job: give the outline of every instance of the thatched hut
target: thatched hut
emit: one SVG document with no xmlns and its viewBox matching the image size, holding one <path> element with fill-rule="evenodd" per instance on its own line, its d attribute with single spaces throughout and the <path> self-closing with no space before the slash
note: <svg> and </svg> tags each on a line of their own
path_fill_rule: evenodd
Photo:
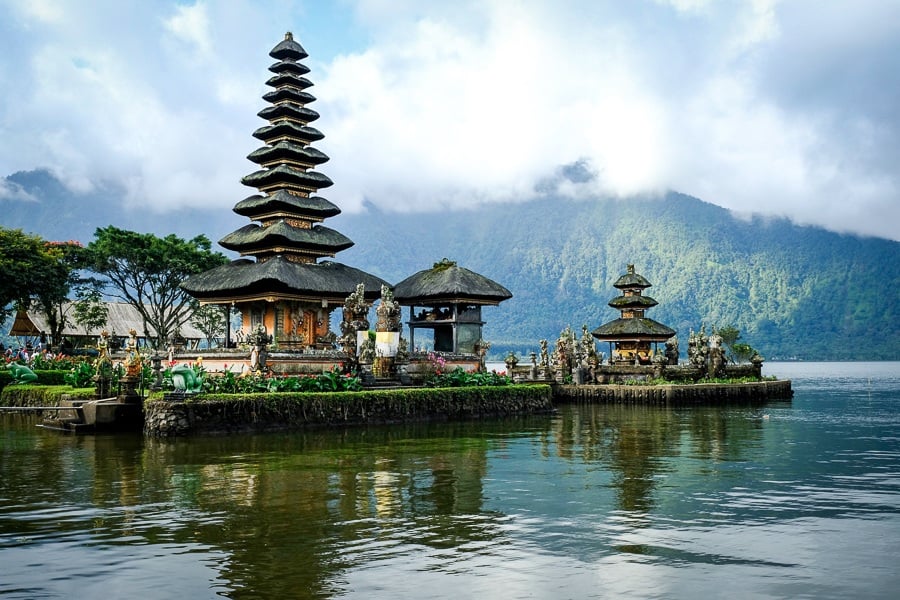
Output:
<svg viewBox="0 0 900 600">
<path fill-rule="evenodd" d="M 435 351 L 477 354 L 476 346 L 482 339 L 482 306 L 494 306 L 512 297 L 511 292 L 500 284 L 484 276 L 462 267 L 445 258 L 429 269 L 418 272 L 394 286 L 394 298 L 401 305 L 410 307 L 408 326 L 410 330 L 410 346 L 416 349 L 415 336 L 417 330 L 426 330 L 433 333 L 433 346 Z"/>
</svg>

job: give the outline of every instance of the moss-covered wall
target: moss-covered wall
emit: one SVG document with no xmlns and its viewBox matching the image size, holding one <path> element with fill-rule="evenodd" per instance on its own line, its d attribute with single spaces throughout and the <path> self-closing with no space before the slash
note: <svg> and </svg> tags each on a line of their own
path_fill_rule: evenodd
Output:
<svg viewBox="0 0 900 600">
<path fill-rule="evenodd" d="M 67 385 L 12 384 L 5 387 L 0 393 L 0 406 L 11 407 L 28 407 L 57 406 L 63 398 L 92 399 L 95 391 L 91 388 L 74 389 Z"/>
<path fill-rule="evenodd" d="M 623 403 L 677 405 L 701 404 L 710 405 L 725 403 L 749 403 L 780 399 L 791 399 L 793 394 L 790 380 L 722 384 L 662 385 L 563 385 L 554 387 L 554 403 Z"/>
<path fill-rule="evenodd" d="M 161 397 L 148 400 L 145 404 L 145 434 L 152 437 L 248 431 L 272 431 L 292 429 L 308 426 L 388 423 L 429 420 L 449 420 L 546 412 L 552 410 L 550 387 L 545 385 L 515 385 L 517 386 L 410 389 L 318 394 L 253 394 L 236 397 L 229 395 L 205 395 L 185 401 L 169 401 Z"/>
<path fill-rule="evenodd" d="M 56 370 L 35 370 L 37 377 L 36 385 L 65 385 L 65 379 L 66 371 Z M 10 373 L 7 369 L 0 369 L 0 392 L 7 386 L 13 384 L 13 379 Z"/>
</svg>

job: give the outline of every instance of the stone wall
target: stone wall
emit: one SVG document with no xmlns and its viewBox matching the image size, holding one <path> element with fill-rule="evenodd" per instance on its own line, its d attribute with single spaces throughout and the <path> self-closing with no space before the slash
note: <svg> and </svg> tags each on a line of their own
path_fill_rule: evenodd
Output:
<svg viewBox="0 0 900 600">
<path fill-rule="evenodd" d="M 405 389 L 321 394 L 251 394 L 235 399 L 214 394 L 186 400 L 151 399 L 145 403 L 144 434 L 151 437 L 162 437 L 239 432 L 255 432 L 287 430 L 313 426 L 335 426 L 435 420 L 451 420 L 548 412 L 552 410 L 551 387 L 544 385 L 519 386 Z"/>
<path fill-rule="evenodd" d="M 793 394 L 790 380 L 726 384 L 656 385 L 560 385 L 554 387 L 553 397 L 554 403 L 623 403 L 672 405 L 742 403 L 765 402 L 771 400 L 792 398 Z"/>
</svg>

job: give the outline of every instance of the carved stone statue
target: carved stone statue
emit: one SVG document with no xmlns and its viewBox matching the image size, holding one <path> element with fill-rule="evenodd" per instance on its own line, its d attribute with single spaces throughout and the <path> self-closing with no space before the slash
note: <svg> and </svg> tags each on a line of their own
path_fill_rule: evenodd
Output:
<svg viewBox="0 0 900 600">
<path fill-rule="evenodd" d="M 96 373 L 94 379 L 97 396 L 100 398 L 105 398 L 109 396 L 112 376 L 112 362 L 108 354 L 110 333 L 104 329 L 100 335 L 97 346 L 98 352 L 98 356 L 94 362 Z"/>
<path fill-rule="evenodd" d="M 583 324 L 582 329 L 582 335 L 580 343 L 583 366 L 589 366 L 592 361 L 596 361 L 597 357 L 596 347 L 594 338 L 590 333 L 586 324 Z"/>
<path fill-rule="evenodd" d="M 546 339 L 541 339 L 539 343 L 540 343 L 540 365 L 541 369 L 545 372 L 549 371 L 550 361 L 549 359 L 548 342 Z"/>
<path fill-rule="evenodd" d="M 723 348 L 717 344 L 716 346 L 710 346 L 709 351 L 709 368 L 708 375 L 711 377 L 718 377 L 724 375 L 725 371 L 725 357 Z"/>
<path fill-rule="evenodd" d="M 360 347 L 359 358 L 359 363 L 373 363 L 376 356 L 376 345 L 374 336 L 372 337 L 367 337 Z"/>
<path fill-rule="evenodd" d="M 133 328 L 129 330 L 129 338 L 127 342 L 125 351 L 126 355 L 124 362 L 126 376 L 131 377 L 140 377 L 142 366 L 142 358 L 138 350 L 137 341 L 137 331 Z"/>
<path fill-rule="evenodd" d="M 11 362 L 7 366 L 14 383 L 23 384 L 32 383 L 38 379 L 37 375 L 28 367 L 19 363 Z"/>
<path fill-rule="evenodd" d="M 346 370 L 351 373 L 358 368 L 357 354 L 357 332 L 362 331 L 368 331 L 369 327 L 368 314 L 371 305 L 366 302 L 364 295 L 365 291 L 364 284 L 360 283 L 356 287 L 355 291 L 346 298 L 343 308 L 343 314 L 340 326 L 341 332 L 339 342 L 346 359 Z"/>
<path fill-rule="evenodd" d="M 375 330 L 381 332 L 396 332 L 400 331 L 401 309 L 400 305 L 394 299 L 393 293 L 388 286 L 382 284 L 381 293 L 381 300 L 376 310 L 377 319 Z"/>
<path fill-rule="evenodd" d="M 251 370 L 266 370 L 267 353 L 268 351 L 267 346 L 272 340 L 271 336 L 267 334 L 266 330 L 262 324 L 259 324 L 250 337 L 253 344 L 250 355 L 250 366 Z"/>
<path fill-rule="evenodd" d="M 395 357 L 395 364 L 405 364 L 409 363 L 410 359 L 410 355 L 408 345 L 408 341 L 401 336 L 399 340 L 397 353 Z"/>
<path fill-rule="evenodd" d="M 677 365 L 679 358 L 679 349 L 678 342 L 677 338 L 671 338 L 669 342 L 668 340 L 665 345 L 665 350 L 664 352 L 667 359 L 667 365 Z"/>
<path fill-rule="evenodd" d="M 705 326 L 701 326 L 700 332 L 696 333 L 691 329 L 688 348 L 689 361 L 692 366 L 706 368 L 709 351 L 708 344 L 708 338 L 705 332 Z"/>
<path fill-rule="evenodd" d="M 181 393 L 192 394 L 202 391 L 203 378 L 195 372 L 192 368 L 185 364 L 174 366 L 171 370 L 173 385 L 176 391 Z"/>
</svg>

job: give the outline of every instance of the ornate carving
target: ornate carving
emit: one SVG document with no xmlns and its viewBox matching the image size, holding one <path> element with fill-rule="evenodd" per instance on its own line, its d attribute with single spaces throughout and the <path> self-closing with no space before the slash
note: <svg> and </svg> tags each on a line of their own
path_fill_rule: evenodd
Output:
<svg viewBox="0 0 900 600">
<path fill-rule="evenodd" d="M 401 307 L 394 299 L 393 293 L 388 286 L 382 284 L 381 291 L 381 300 L 376 310 L 377 319 L 376 322 L 376 331 L 383 332 L 396 332 L 400 331 Z"/>
<path fill-rule="evenodd" d="M 341 335 L 338 341 L 346 357 L 345 370 L 349 372 L 354 372 L 358 369 L 359 363 L 357 356 L 357 332 L 362 331 L 367 331 L 369 327 L 368 314 L 371 305 L 367 303 L 364 296 L 365 290 L 364 284 L 360 283 L 356 286 L 356 290 L 347 297 L 343 306 L 343 314 L 340 326 Z M 373 346 L 373 358 L 374 356 L 374 344 Z"/>
</svg>

